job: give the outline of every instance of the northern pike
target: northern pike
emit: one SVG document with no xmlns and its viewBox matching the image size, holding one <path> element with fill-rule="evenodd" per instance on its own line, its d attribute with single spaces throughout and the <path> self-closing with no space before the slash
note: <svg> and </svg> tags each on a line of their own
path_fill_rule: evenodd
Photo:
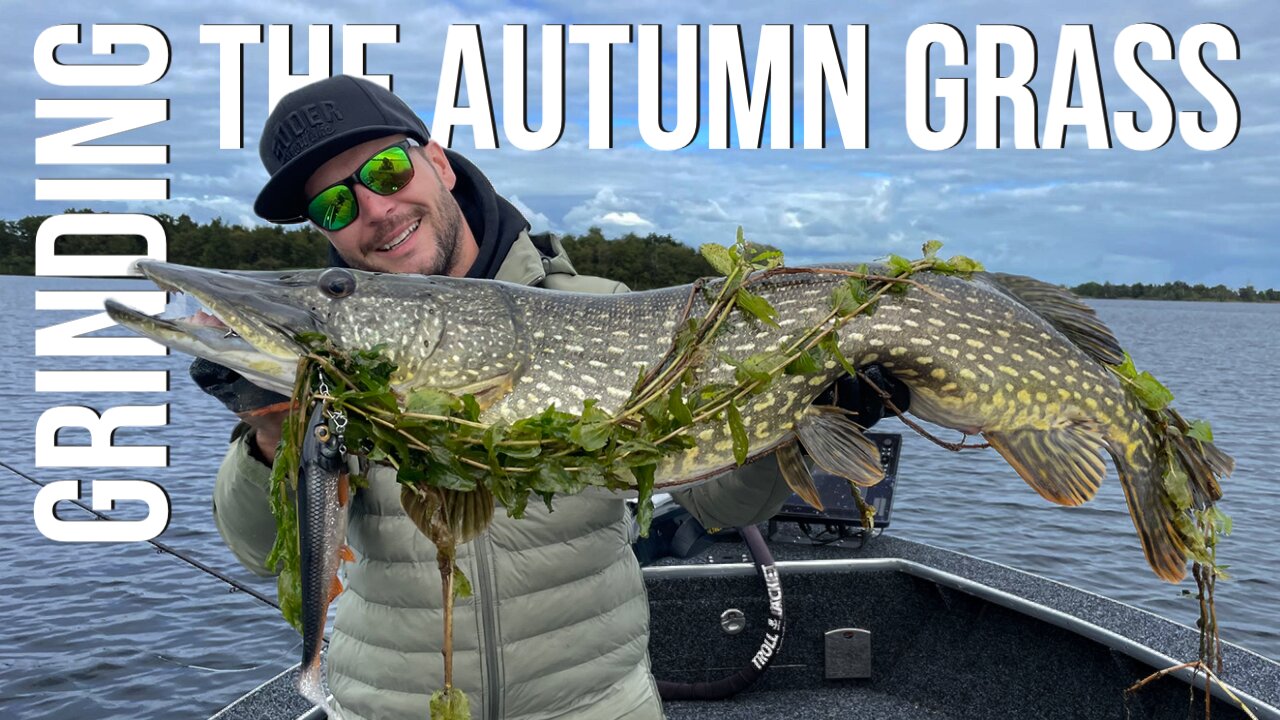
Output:
<svg viewBox="0 0 1280 720">
<path fill-rule="evenodd" d="M 299 551 L 302 598 L 302 658 L 298 682 L 299 693 L 334 717 L 327 703 L 327 696 L 322 678 L 321 657 L 327 613 L 331 603 L 343 589 L 337 574 L 341 560 L 355 560 L 345 543 L 350 494 L 346 475 L 342 473 L 344 461 L 340 439 L 329 427 L 324 416 L 325 404 L 317 402 L 311 411 L 305 430 L 300 456 L 297 492 Z"/>
<path fill-rule="evenodd" d="M 191 294 L 235 332 L 231 334 L 183 321 L 154 318 L 109 301 L 108 312 L 115 321 L 172 348 L 227 365 L 263 387 L 289 393 L 304 333 L 323 333 L 338 349 L 353 350 L 379 346 L 397 367 L 392 386 L 402 395 L 424 386 L 475 395 L 484 411 L 482 420 L 513 422 L 554 404 L 560 410 L 580 413 L 589 397 L 610 413 L 627 401 L 638 372 L 662 362 L 684 317 L 703 314 L 721 279 L 707 282 L 704 293 L 687 286 L 615 295 L 563 293 L 489 280 L 378 274 L 342 269 L 272 272 L 227 272 L 144 261 L 140 272 L 165 289 Z M 1158 576 L 1174 583 L 1185 576 L 1188 553 L 1185 518 L 1170 498 L 1162 479 L 1174 464 L 1190 478 L 1190 490 L 1201 508 L 1221 496 L 1216 478 L 1231 473 L 1232 461 L 1210 444 L 1186 438 L 1184 421 L 1170 409 L 1157 421 L 1108 366 L 1124 361 L 1119 344 L 1090 308 L 1062 288 L 1025 277 L 980 272 L 968 279 L 922 271 L 906 293 L 883 296 L 872 315 L 856 315 L 839 332 L 839 349 L 856 367 L 878 362 L 911 391 L 910 413 L 932 423 L 985 438 L 1035 491 L 1055 504 L 1078 505 L 1092 498 L 1106 475 L 1105 455 L 1115 466 L 1146 558 Z M 776 451 L 783 474 L 795 488 L 807 479 L 796 440 L 825 468 L 865 485 L 879 479 L 878 451 L 856 425 L 811 403 L 846 370 L 829 357 L 817 373 L 781 376 L 739 408 L 753 458 Z M 793 270 L 751 284 L 778 311 L 775 328 L 735 311 L 714 336 L 698 370 L 702 383 L 733 382 L 735 367 L 726 360 L 778 349 L 828 316 L 834 289 L 846 279 L 830 272 Z M 656 474 L 658 491 L 690 486 L 736 466 L 730 429 L 720 421 L 693 428 L 694 447 L 660 461 Z"/>
</svg>

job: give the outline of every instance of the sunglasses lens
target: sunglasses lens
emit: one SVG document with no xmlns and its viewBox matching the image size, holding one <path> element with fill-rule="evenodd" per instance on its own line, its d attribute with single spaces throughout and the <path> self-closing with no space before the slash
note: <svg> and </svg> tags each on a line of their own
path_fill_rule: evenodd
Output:
<svg viewBox="0 0 1280 720">
<path fill-rule="evenodd" d="M 372 191 L 381 195 L 390 195 L 400 190 L 411 181 L 414 175 L 413 165 L 405 149 L 399 146 L 394 146 L 381 151 L 364 164 L 359 171 L 359 177 L 362 183 Z"/>
<path fill-rule="evenodd" d="M 327 189 L 311 200 L 308 206 L 308 217 L 324 230 L 334 231 L 341 229 L 351 223 L 357 215 L 357 209 L 355 198 L 350 189 L 344 185 L 337 185 Z"/>
</svg>

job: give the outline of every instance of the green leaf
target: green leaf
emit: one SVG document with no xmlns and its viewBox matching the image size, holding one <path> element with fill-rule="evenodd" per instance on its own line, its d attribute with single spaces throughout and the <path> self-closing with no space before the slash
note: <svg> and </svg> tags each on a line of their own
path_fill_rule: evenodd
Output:
<svg viewBox="0 0 1280 720">
<path fill-rule="evenodd" d="M 852 377 L 856 377 L 857 371 L 843 354 L 839 347 L 837 334 L 833 332 L 823 338 L 819 343 L 819 348 L 825 351 L 837 360 L 845 370 Z"/>
<path fill-rule="evenodd" d="M 1124 361 L 1119 365 L 1115 365 L 1111 366 L 1118 375 L 1131 380 L 1137 378 L 1137 370 L 1131 357 L 1127 351 L 1124 354 Z"/>
<path fill-rule="evenodd" d="M 684 401 L 683 394 L 682 384 L 678 382 L 670 391 L 668 397 L 668 407 L 671 417 L 682 427 L 693 424 L 693 418 L 692 413 Z"/>
<path fill-rule="evenodd" d="M 1178 513 L 1174 518 L 1174 524 L 1185 544 L 1189 555 L 1194 561 L 1207 565 L 1212 565 L 1213 559 L 1205 543 L 1203 535 L 1189 516 L 1185 513 Z"/>
<path fill-rule="evenodd" d="M 668 399 L 660 395 L 656 395 L 641 408 L 641 419 L 643 423 L 643 432 L 652 437 L 661 436 L 673 429 Z"/>
<path fill-rule="evenodd" d="M 783 259 L 783 252 L 776 250 L 761 251 L 753 257 L 751 261 L 752 266 L 758 269 L 766 270 L 781 266 Z"/>
<path fill-rule="evenodd" d="M 571 494 L 581 490 L 581 485 L 571 472 L 567 471 L 563 466 L 552 462 L 544 462 L 539 465 L 537 473 L 531 487 L 535 491 L 541 493 L 558 493 Z"/>
<path fill-rule="evenodd" d="M 654 464 L 665 455 L 658 446 L 651 441 L 641 438 L 635 438 L 619 445 L 617 452 L 623 464 L 632 468 L 647 464 Z"/>
<path fill-rule="evenodd" d="M 1219 535 L 1231 535 L 1233 524 L 1231 516 L 1224 512 L 1215 505 L 1208 508 L 1204 512 L 1205 518 L 1208 523 L 1212 524 L 1215 533 Z"/>
<path fill-rule="evenodd" d="M 816 374 L 822 370 L 822 365 L 815 354 L 811 351 L 804 351 L 784 367 L 784 373 L 790 375 L 805 375 Z"/>
<path fill-rule="evenodd" d="M 739 383 L 753 383 L 758 384 L 757 390 L 762 390 L 769 384 L 773 376 L 773 372 L 786 358 L 776 351 L 766 351 L 751 355 L 736 365 L 735 376 Z"/>
<path fill-rule="evenodd" d="M 299 569 L 285 567 L 281 570 L 277 578 L 277 586 L 278 602 L 284 619 L 301 634 L 302 630 L 302 601 L 300 589 L 301 585 L 301 578 Z"/>
<path fill-rule="evenodd" d="M 462 570 L 455 562 L 452 567 L 453 581 L 453 596 L 455 600 L 461 598 L 470 598 L 473 594 L 473 589 L 471 583 Z"/>
<path fill-rule="evenodd" d="M 849 315 L 855 312 L 870 299 L 865 280 L 861 278 L 849 278 L 844 282 L 838 285 L 832 292 L 831 301 L 832 308 L 843 315 Z"/>
<path fill-rule="evenodd" d="M 735 297 L 737 307 L 764 323 L 775 328 L 780 327 L 776 321 L 779 312 L 764 298 L 748 291 L 744 288 L 738 288 Z"/>
<path fill-rule="evenodd" d="M 942 242 L 936 239 L 932 239 L 923 244 L 923 254 L 926 259 L 934 259 L 938 250 L 943 246 Z"/>
<path fill-rule="evenodd" d="M 429 703 L 430 720 L 470 720 L 471 716 L 468 698 L 461 689 L 454 687 L 453 688 L 438 690 L 431 695 Z"/>
<path fill-rule="evenodd" d="M 1213 442 L 1213 434 L 1211 426 L 1209 422 L 1204 420 L 1196 420 L 1191 423 L 1185 434 L 1189 437 L 1204 442 Z"/>
<path fill-rule="evenodd" d="M 413 454 L 406 462 L 402 463 L 397 472 L 397 482 L 405 486 L 425 485 L 462 491 L 470 491 L 476 488 L 476 480 L 466 474 L 455 463 L 445 462 L 438 462 L 429 457 L 425 458 L 420 454 Z"/>
<path fill-rule="evenodd" d="M 713 243 L 705 243 L 700 246 L 699 251 L 716 272 L 723 276 L 729 276 L 736 269 L 736 264 L 731 256 L 729 248 Z"/>
<path fill-rule="evenodd" d="M 673 346 L 677 353 L 683 352 L 692 346 L 697 338 L 698 328 L 698 324 L 696 320 L 690 318 L 682 325 L 674 337 Z"/>
<path fill-rule="evenodd" d="M 473 394 L 468 393 L 462 397 L 463 408 L 462 411 L 462 416 L 469 421 L 475 422 L 479 420 L 481 414 L 481 410 Z"/>
<path fill-rule="evenodd" d="M 1143 370 L 1132 382 L 1135 394 L 1141 404 L 1151 410 L 1163 410 L 1174 398 L 1173 394 L 1150 373 Z"/>
<path fill-rule="evenodd" d="M 1176 461 L 1165 470 L 1163 477 L 1163 486 L 1166 494 L 1177 510 L 1182 511 L 1189 509 L 1192 504 L 1192 497 L 1189 485 L 1189 479 L 1187 474 Z"/>
<path fill-rule="evenodd" d="M 911 274 L 912 268 L 912 262 L 901 256 L 895 254 L 891 254 L 888 259 L 888 264 L 892 275 L 896 277 L 902 277 Z"/>
<path fill-rule="evenodd" d="M 637 515 L 637 521 L 641 537 L 648 537 L 654 510 L 652 499 L 655 482 L 655 474 L 656 466 L 651 463 L 632 467 L 632 472 L 636 480 L 636 486 L 638 494 Z"/>
<path fill-rule="evenodd" d="M 596 399 L 592 398 L 585 401 L 581 418 L 574 426 L 570 434 L 570 440 L 584 450 L 591 452 L 601 449 L 607 444 L 612 431 L 611 416 L 606 412 L 596 407 Z"/>
<path fill-rule="evenodd" d="M 421 388 L 409 394 L 406 402 L 405 411 L 411 413 L 437 415 L 448 415 L 457 410 L 461 409 L 462 405 L 458 397 L 445 391 L 432 388 Z"/>
<path fill-rule="evenodd" d="M 502 442 L 496 445 L 499 455 L 518 460 L 525 460 L 538 457 L 542 452 L 542 446 L 535 444 L 516 444 L 513 442 Z M 534 440 L 538 438 L 525 438 L 525 440 Z M 516 440 L 509 437 L 508 440 Z"/>
<path fill-rule="evenodd" d="M 745 465 L 749 449 L 748 436 L 739 411 L 735 404 L 729 403 L 727 410 L 727 418 L 732 438 L 734 458 L 739 466 Z"/>
<path fill-rule="evenodd" d="M 482 441 L 491 465 L 498 465 L 498 446 L 506 437 L 508 430 L 507 424 L 503 421 L 498 421 L 488 427 L 484 432 L 482 436 Z"/>
<path fill-rule="evenodd" d="M 956 255 L 951 257 L 947 262 L 954 274 L 967 278 L 976 272 L 984 272 L 985 268 L 981 263 L 966 256 L 960 255 Z"/>
</svg>

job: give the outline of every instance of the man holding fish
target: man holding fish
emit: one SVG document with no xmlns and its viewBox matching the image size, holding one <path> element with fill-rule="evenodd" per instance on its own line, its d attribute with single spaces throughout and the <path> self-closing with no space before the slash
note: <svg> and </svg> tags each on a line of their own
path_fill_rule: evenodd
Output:
<svg viewBox="0 0 1280 720">
<path fill-rule="evenodd" d="M 369 81 L 337 75 L 284 96 L 265 124 L 259 154 L 271 177 L 254 203 L 257 215 L 276 223 L 312 222 L 331 242 L 331 264 L 373 271 L 494 279 L 557 290 L 592 293 L 625 292 L 621 283 L 577 274 L 556 238 L 530 235 L 527 221 L 468 160 L 433 141 L 421 120 L 393 94 Z M 459 548 L 458 563 L 475 590 L 472 598 L 458 602 L 455 618 L 455 681 L 471 698 L 473 716 L 485 718 L 659 718 L 663 715 L 648 663 L 648 606 L 638 565 L 630 547 L 631 521 L 620 497 L 583 494 L 556 499 L 553 513 L 532 502 L 524 519 L 511 521 L 500 511 L 484 535 Z M 440 686 L 443 612 L 435 550 L 403 511 L 394 469 L 375 465 L 351 506 L 347 539 L 355 554 L 338 609 L 328 659 L 328 680 L 341 716 L 349 720 L 423 717 L 427 693 Z M 192 377 L 242 418 L 215 482 L 214 509 L 217 525 L 229 547 L 247 567 L 264 575 L 276 528 L 268 503 L 269 479 L 288 399 L 258 387 L 225 367 L 197 359 Z M 707 527 L 732 527 L 763 521 L 791 494 L 771 457 L 673 496 Z M 884 413 L 879 396 L 846 377 L 837 383 L 841 405 L 857 413 L 863 425 L 873 424 Z M 886 385 L 905 404 L 905 391 L 885 374 Z"/>
</svg>

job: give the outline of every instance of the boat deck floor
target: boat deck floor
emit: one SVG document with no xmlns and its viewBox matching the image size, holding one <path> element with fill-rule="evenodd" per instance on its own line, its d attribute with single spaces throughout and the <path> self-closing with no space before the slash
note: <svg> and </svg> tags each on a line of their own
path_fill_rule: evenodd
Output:
<svg viewBox="0 0 1280 720">
<path fill-rule="evenodd" d="M 823 687 L 797 690 L 773 690 L 765 692 L 743 692 L 730 701 L 708 702 L 683 701 L 663 703 L 667 720 L 758 720 L 762 718 L 786 718 L 790 720 L 846 720 L 857 717 L 874 718 L 878 720 L 945 720 L 951 716 L 943 712 L 867 687 Z"/>
</svg>

